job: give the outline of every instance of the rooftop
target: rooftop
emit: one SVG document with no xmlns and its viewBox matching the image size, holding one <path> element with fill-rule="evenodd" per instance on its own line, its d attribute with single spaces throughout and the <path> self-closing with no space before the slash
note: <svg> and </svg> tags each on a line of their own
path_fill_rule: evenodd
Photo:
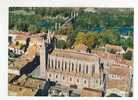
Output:
<svg viewBox="0 0 138 100">
<path fill-rule="evenodd" d="M 14 32 L 10 31 L 10 34 L 23 36 L 29 36 L 31 34 L 28 32 Z"/>
<path fill-rule="evenodd" d="M 119 75 L 120 76 L 128 78 L 128 76 L 130 72 L 130 68 L 126 65 L 121 65 L 113 64 L 110 66 L 109 73 L 112 74 Z"/>
<path fill-rule="evenodd" d="M 97 56 L 92 54 L 86 53 L 77 52 L 72 50 L 69 50 L 65 49 L 67 50 L 57 49 L 53 51 L 51 55 L 54 56 L 62 57 L 74 59 L 82 60 L 89 61 L 93 61 L 98 59 Z"/>
<path fill-rule="evenodd" d="M 8 95 L 11 96 L 33 96 L 37 93 L 38 89 L 33 89 L 29 88 L 16 85 L 10 84 L 8 84 Z"/>
<path fill-rule="evenodd" d="M 14 82 L 14 84 L 16 84 L 20 86 L 27 87 L 33 89 L 39 89 L 41 85 L 42 85 L 44 81 L 39 79 L 32 78 L 25 75 L 22 75 L 21 77 Z"/>
<path fill-rule="evenodd" d="M 15 40 L 18 41 L 22 41 L 20 40 L 25 41 L 26 41 L 29 36 L 17 35 Z"/>
<path fill-rule="evenodd" d="M 12 81 L 16 76 L 17 75 L 12 74 L 8 74 L 8 82 Z"/>
<path fill-rule="evenodd" d="M 120 46 L 116 45 L 106 44 L 105 46 L 106 48 L 110 48 L 118 50 L 124 49 Z"/>
<path fill-rule="evenodd" d="M 122 59 L 124 58 L 120 55 L 114 54 L 108 52 L 102 51 L 94 50 L 94 52 L 97 56 L 101 58 L 109 60 L 108 59 L 111 61 L 112 60 L 119 64 L 123 64 L 128 65 L 132 67 L 133 67 L 133 61 L 132 60 L 128 60 Z"/>
<path fill-rule="evenodd" d="M 9 68 L 11 69 L 15 69 L 19 70 L 23 68 L 23 67 L 34 59 L 36 51 L 36 47 L 34 46 L 30 46 L 32 47 L 29 47 L 26 53 L 20 57 L 15 60 L 14 62 L 9 64 Z"/>
<path fill-rule="evenodd" d="M 20 49 L 20 45 L 15 45 L 17 44 L 13 43 L 9 45 L 8 48 L 15 48 Z"/>
<path fill-rule="evenodd" d="M 133 48 L 127 48 L 127 50 L 125 51 L 129 51 L 133 52 Z"/>
</svg>

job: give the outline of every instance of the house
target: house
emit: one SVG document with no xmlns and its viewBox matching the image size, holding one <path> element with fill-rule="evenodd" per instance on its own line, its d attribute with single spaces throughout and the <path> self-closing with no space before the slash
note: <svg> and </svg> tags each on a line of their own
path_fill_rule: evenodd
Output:
<svg viewBox="0 0 138 100">
<path fill-rule="evenodd" d="M 30 46 L 29 48 L 28 46 L 27 52 L 24 53 L 24 55 L 22 55 L 13 62 L 11 63 L 9 63 L 8 72 L 8 73 L 17 75 L 21 75 L 21 74 L 29 72 L 29 70 L 30 70 L 35 67 L 34 63 L 36 62 L 36 46 Z"/>
<path fill-rule="evenodd" d="M 44 85 L 45 81 L 38 79 L 32 78 L 25 75 L 23 75 L 14 81 L 12 82 L 14 83 L 9 83 L 8 88 L 8 94 L 12 96 L 12 95 L 17 96 L 35 96 L 41 87 L 43 83 Z"/>
<path fill-rule="evenodd" d="M 120 46 L 116 45 L 106 44 L 105 46 L 106 50 L 112 53 L 119 54 L 124 54 L 125 52 L 125 50 Z"/>
<path fill-rule="evenodd" d="M 9 35 L 9 42 L 14 42 L 15 44 L 18 40 L 19 43 L 26 44 L 26 40 L 30 35 L 30 33 L 26 32 L 11 32 Z"/>
</svg>

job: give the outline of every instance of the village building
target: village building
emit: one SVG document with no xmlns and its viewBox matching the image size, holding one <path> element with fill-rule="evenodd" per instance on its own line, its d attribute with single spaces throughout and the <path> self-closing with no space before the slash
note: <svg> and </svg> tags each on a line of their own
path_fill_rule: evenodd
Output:
<svg viewBox="0 0 138 100">
<path fill-rule="evenodd" d="M 8 95 L 11 96 L 35 96 L 35 94 L 36 94 L 38 90 L 37 89 L 33 89 L 29 88 L 16 85 L 12 84 L 8 84 Z"/>
<path fill-rule="evenodd" d="M 8 44 L 9 42 L 8 48 L 9 52 L 16 53 L 14 54 L 21 55 L 25 53 L 25 49 L 28 44 L 27 41 L 28 43 L 29 36 L 30 34 L 26 32 L 13 32 L 15 33 L 10 33 L 8 37 L 9 37 L 9 39 Z"/>
<path fill-rule="evenodd" d="M 116 45 L 106 44 L 105 47 L 107 51 L 118 54 L 124 54 L 125 52 L 125 50 L 120 46 Z"/>
<path fill-rule="evenodd" d="M 29 46 L 27 52 L 24 52 L 26 53 L 18 58 L 16 58 L 16 60 L 12 62 L 9 62 L 8 73 L 10 74 L 21 75 L 26 73 L 26 74 L 34 68 L 37 61 L 36 54 L 36 47 L 35 46 L 31 46 L 30 48 Z"/>
<path fill-rule="evenodd" d="M 33 96 L 37 95 L 38 91 L 42 88 L 41 87 L 43 83 L 44 85 L 45 81 L 39 79 L 35 79 L 27 76 L 25 75 L 23 75 L 11 83 L 9 83 L 8 88 L 8 94 L 12 96 L 12 95 L 17 96 Z"/>
<path fill-rule="evenodd" d="M 12 42 L 14 43 L 18 41 L 19 42 L 25 44 L 26 43 L 26 39 L 30 36 L 30 33 L 26 32 L 10 32 L 8 37 L 9 41 L 9 43 Z"/>
</svg>

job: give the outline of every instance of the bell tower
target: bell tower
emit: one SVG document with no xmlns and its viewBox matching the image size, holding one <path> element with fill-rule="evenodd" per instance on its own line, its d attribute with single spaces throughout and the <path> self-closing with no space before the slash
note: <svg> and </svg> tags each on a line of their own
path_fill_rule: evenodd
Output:
<svg viewBox="0 0 138 100">
<path fill-rule="evenodd" d="M 46 46 L 45 39 L 46 38 L 42 37 L 40 49 L 40 78 L 45 79 L 46 77 Z"/>
<path fill-rule="evenodd" d="M 46 76 L 48 67 L 47 65 L 48 59 L 48 47 L 51 43 L 51 36 L 49 32 L 48 33 L 43 35 L 42 37 L 41 35 L 41 41 L 40 54 L 40 78 L 45 79 L 47 79 L 47 74 Z"/>
</svg>

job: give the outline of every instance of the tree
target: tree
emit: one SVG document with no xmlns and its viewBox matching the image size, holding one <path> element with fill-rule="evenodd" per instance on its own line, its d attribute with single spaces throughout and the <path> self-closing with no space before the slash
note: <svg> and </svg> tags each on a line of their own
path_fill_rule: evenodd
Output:
<svg viewBox="0 0 138 100">
<path fill-rule="evenodd" d="M 128 47 L 133 48 L 133 39 L 134 38 L 130 37 L 126 40 L 126 43 Z"/>
<path fill-rule="evenodd" d="M 77 33 L 75 32 L 70 32 L 72 33 L 68 33 L 67 36 L 67 47 L 70 48 L 72 47 L 75 41 L 75 40 Z"/>
<path fill-rule="evenodd" d="M 76 37 L 75 40 L 75 45 L 80 44 L 85 44 L 86 42 L 86 34 L 83 32 L 79 32 Z"/>
<path fill-rule="evenodd" d="M 96 44 L 97 40 L 96 33 L 92 32 L 90 32 L 86 34 L 86 40 L 85 45 L 90 49 L 91 49 L 96 46 L 93 46 Z"/>
<path fill-rule="evenodd" d="M 16 24 L 13 28 L 13 30 L 17 31 L 18 29 L 18 28 Z"/>
<path fill-rule="evenodd" d="M 131 51 L 127 51 L 123 56 L 123 58 L 127 59 L 128 60 L 132 60 L 132 52 Z"/>
<path fill-rule="evenodd" d="M 69 33 L 73 32 L 73 27 L 70 25 L 65 26 L 67 27 L 60 28 L 57 32 L 57 34 L 66 35 Z"/>
<path fill-rule="evenodd" d="M 65 49 L 66 47 L 66 42 L 63 40 L 57 40 L 56 47 L 61 49 Z"/>
<path fill-rule="evenodd" d="M 33 34 L 36 33 L 37 33 L 37 29 L 36 25 L 30 25 L 28 29 L 29 32 Z"/>
<path fill-rule="evenodd" d="M 40 32 L 44 32 L 47 33 L 49 31 L 44 27 L 42 27 L 40 31 Z"/>
<path fill-rule="evenodd" d="M 79 44 L 83 44 L 86 45 L 91 51 L 91 49 L 96 47 L 97 43 L 97 38 L 98 40 L 97 33 L 93 32 L 83 33 L 85 32 L 79 32 L 76 37 L 75 40 L 75 45 Z"/>
<path fill-rule="evenodd" d="M 104 45 L 108 43 L 112 44 L 116 44 L 118 37 L 119 39 L 119 34 L 115 32 L 114 32 L 111 30 L 107 30 L 103 32 L 97 34 L 98 36 L 97 40 L 98 38 L 98 44 L 100 45 Z"/>
</svg>

